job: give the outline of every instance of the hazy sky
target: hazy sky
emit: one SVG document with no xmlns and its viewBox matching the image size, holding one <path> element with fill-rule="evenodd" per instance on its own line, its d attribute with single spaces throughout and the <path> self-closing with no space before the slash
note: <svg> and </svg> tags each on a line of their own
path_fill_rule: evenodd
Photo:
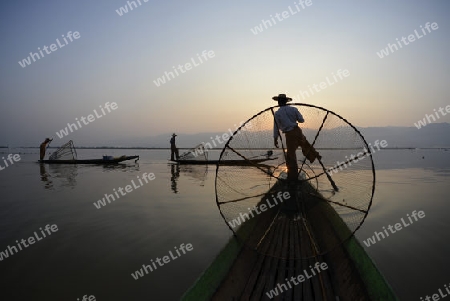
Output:
<svg viewBox="0 0 450 301">
<path fill-rule="evenodd" d="M 121 16 L 115 11 L 128 4 L 125 0 L 75 1 L 56 1 L 2 1 L 0 5 L 0 35 L 2 43 L 0 61 L 0 145 L 37 145 L 48 135 L 57 138 L 55 133 L 82 116 L 86 117 L 107 102 L 117 102 L 118 108 L 91 122 L 62 140 L 72 139 L 95 144 L 116 137 L 132 136 L 145 137 L 172 132 L 187 133 L 225 131 L 237 123 L 274 104 L 270 97 L 285 92 L 297 102 L 309 103 L 327 108 L 341 115 L 357 126 L 411 126 L 435 109 L 449 105 L 450 51 L 450 2 L 446 0 L 434 1 L 360 1 L 312 0 L 310 6 L 291 1 L 166 1 L 134 1 L 138 5 Z M 154 82 L 166 72 L 174 72 L 173 68 L 191 62 L 191 67 L 158 87 Z M 43 57 L 23 67 L 19 63 L 45 46 L 49 47 Z M 304 99 L 299 93 L 327 81 L 335 83 Z M 396 40 L 414 33 L 416 29 L 420 37 L 399 48 Z M 389 55 L 381 58 L 377 54 L 389 44 L 397 44 L 398 50 L 389 51 Z M 421 28 L 428 22 L 437 22 L 438 28 L 424 35 Z M 200 63 L 197 55 L 205 50 L 215 55 Z M 339 70 L 348 70 L 347 77 L 333 79 Z M 80 33 L 78 39 L 67 40 L 68 31 Z M 262 32 L 252 33 L 263 20 L 267 20 Z M 450 122 L 450 116 L 444 116 L 439 121 Z"/>
</svg>

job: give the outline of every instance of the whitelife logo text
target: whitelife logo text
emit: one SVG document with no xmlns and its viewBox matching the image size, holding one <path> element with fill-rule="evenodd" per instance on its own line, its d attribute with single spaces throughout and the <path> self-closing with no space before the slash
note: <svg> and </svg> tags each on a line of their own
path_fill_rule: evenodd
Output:
<svg viewBox="0 0 450 301">
<path fill-rule="evenodd" d="M 71 32 L 73 31 L 69 31 L 66 36 L 62 35 L 64 43 L 61 43 L 61 42 L 58 37 L 56 40 L 56 43 L 50 44 L 50 46 L 44 45 L 42 49 L 38 46 L 38 52 L 34 53 L 32 52 L 31 51 L 29 56 L 21 61 L 18 62 L 21 67 L 24 68 L 31 64 L 33 62 L 37 62 L 35 61 L 39 60 L 45 56 L 44 52 L 48 55 L 64 47 L 70 43 L 66 40 L 68 39 L 71 42 L 80 38 L 81 37 L 79 32 L 77 31 Z"/>
</svg>

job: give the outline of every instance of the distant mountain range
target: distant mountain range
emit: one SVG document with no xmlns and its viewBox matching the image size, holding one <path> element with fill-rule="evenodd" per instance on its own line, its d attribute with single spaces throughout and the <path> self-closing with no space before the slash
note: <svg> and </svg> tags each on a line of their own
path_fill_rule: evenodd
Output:
<svg viewBox="0 0 450 301">
<path fill-rule="evenodd" d="M 358 128 L 368 143 L 373 142 L 376 140 L 386 140 L 388 143 L 388 147 L 415 147 L 419 148 L 434 147 L 450 147 L 450 123 L 432 123 L 418 129 L 417 127 L 376 127 Z"/>
<path fill-rule="evenodd" d="M 367 143 L 372 143 L 377 140 L 386 140 L 388 144 L 388 148 L 393 148 L 397 147 L 402 148 L 409 147 L 428 148 L 450 147 L 450 123 L 433 123 L 419 129 L 416 127 L 372 127 L 358 128 L 364 137 Z M 171 137 L 171 133 L 160 135 L 139 139 L 133 138 L 127 139 L 127 138 L 115 140 L 107 144 L 112 146 L 137 147 L 145 147 L 166 148 L 170 147 L 169 141 Z M 201 143 L 211 142 L 217 135 L 221 136 L 224 132 L 209 132 L 207 133 L 188 134 L 178 133 L 177 140 L 178 148 L 191 148 Z M 216 140 L 217 148 L 222 148 L 224 144 L 219 145 Z"/>
<path fill-rule="evenodd" d="M 418 129 L 417 127 L 395 127 L 391 126 L 385 127 L 357 127 L 364 137 L 367 143 L 373 143 L 377 140 L 386 140 L 389 148 L 450 148 L 450 123 L 431 123 Z M 145 137 L 126 137 L 107 140 L 98 144 L 87 144 L 75 141 L 76 148 L 89 147 L 110 147 L 114 148 L 119 147 L 134 148 L 170 148 L 169 142 L 172 132 L 167 134 Z M 225 143 L 216 143 L 215 147 L 212 142 L 216 135 L 222 136 L 225 132 L 207 132 L 205 133 L 188 134 L 178 133 L 177 140 L 178 148 L 192 148 L 201 143 L 211 143 L 214 148 L 221 149 Z M 313 132 L 310 136 L 305 130 L 305 134 L 309 137 L 314 135 Z M 56 147 L 60 145 L 56 143 L 51 147 Z"/>
</svg>

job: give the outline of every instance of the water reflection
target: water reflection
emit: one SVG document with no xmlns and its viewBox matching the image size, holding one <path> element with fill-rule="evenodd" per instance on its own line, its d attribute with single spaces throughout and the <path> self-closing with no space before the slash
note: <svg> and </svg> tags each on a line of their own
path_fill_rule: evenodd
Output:
<svg viewBox="0 0 450 301">
<path fill-rule="evenodd" d="M 208 164 L 200 165 L 189 165 L 169 164 L 171 173 L 171 189 L 174 194 L 178 193 L 178 188 L 177 186 L 180 175 L 180 173 L 194 180 L 194 182 L 200 186 L 204 186 L 207 178 L 208 170 Z"/>
<path fill-rule="evenodd" d="M 178 164 L 170 164 L 171 166 L 171 189 L 175 194 L 178 193 L 177 184 L 177 180 L 179 177 L 180 172 L 180 168 Z"/>
<path fill-rule="evenodd" d="M 44 188 L 47 189 L 53 189 L 53 182 L 50 178 L 49 180 L 50 175 L 47 173 L 46 169 L 45 164 L 40 164 L 40 169 L 41 181 L 44 182 Z"/>
<path fill-rule="evenodd" d="M 76 178 L 78 174 L 77 165 L 49 165 L 47 168 L 46 164 L 40 164 L 40 171 L 41 181 L 44 182 L 44 188 L 52 190 L 55 188 L 54 182 L 55 181 L 51 179 L 60 179 L 63 181 L 57 186 L 74 188 L 77 183 Z M 49 173 L 47 170 L 48 167 Z"/>
<path fill-rule="evenodd" d="M 137 163 L 136 161 L 134 165 L 126 164 L 120 164 L 122 163 L 116 164 L 112 164 L 102 165 L 103 169 L 103 171 L 107 172 L 112 171 L 122 171 L 126 172 L 131 171 L 139 171 L 140 169 L 138 161 Z"/>
</svg>

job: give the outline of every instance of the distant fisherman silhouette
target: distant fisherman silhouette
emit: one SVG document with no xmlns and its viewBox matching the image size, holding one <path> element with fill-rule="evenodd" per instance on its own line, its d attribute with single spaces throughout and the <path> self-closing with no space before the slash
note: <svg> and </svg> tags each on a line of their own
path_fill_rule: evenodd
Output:
<svg viewBox="0 0 450 301">
<path fill-rule="evenodd" d="M 285 94 L 280 94 L 271 98 L 278 102 L 280 107 L 274 114 L 274 125 L 273 130 L 274 144 L 278 149 L 278 139 L 280 135 L 280 130 L 285 134 L 287 151 L 286 156 L 286 162 L 288 170 L 288 180 L 297 180 L 298 176 L 298 166 L 296 154 L 296 150 L 300 146 L 303 154 L 312 164 L 316 158 L 321 159 L 321 156 L 307 140 L 296 122 L 304 123 L 304 119 L 303 117 L 296 107 L 288 106 L 287 102 L 292 100 L 292 98 L 287 98 Z"/>
<path fill-rule="evenodd" d="M 177 161 L 179 158 L 179 154 L 177 146 L 176 148 L 176 144 L 175 137 L 177 136 L 174 132 L 171 139 L 170 138 L 171 150 L 171 161 L 174 161 L 174 155 L 175 155 Z"/>
<path fill-rule="evenodd" d="M 44 159 L 47 146 L 47 144 L 48 144 L 54 139 L 46 138 L 44 142 L 42 144 L 41 142 L 40 149 L 40 160 L 43 160 Z"/>
</svg>

